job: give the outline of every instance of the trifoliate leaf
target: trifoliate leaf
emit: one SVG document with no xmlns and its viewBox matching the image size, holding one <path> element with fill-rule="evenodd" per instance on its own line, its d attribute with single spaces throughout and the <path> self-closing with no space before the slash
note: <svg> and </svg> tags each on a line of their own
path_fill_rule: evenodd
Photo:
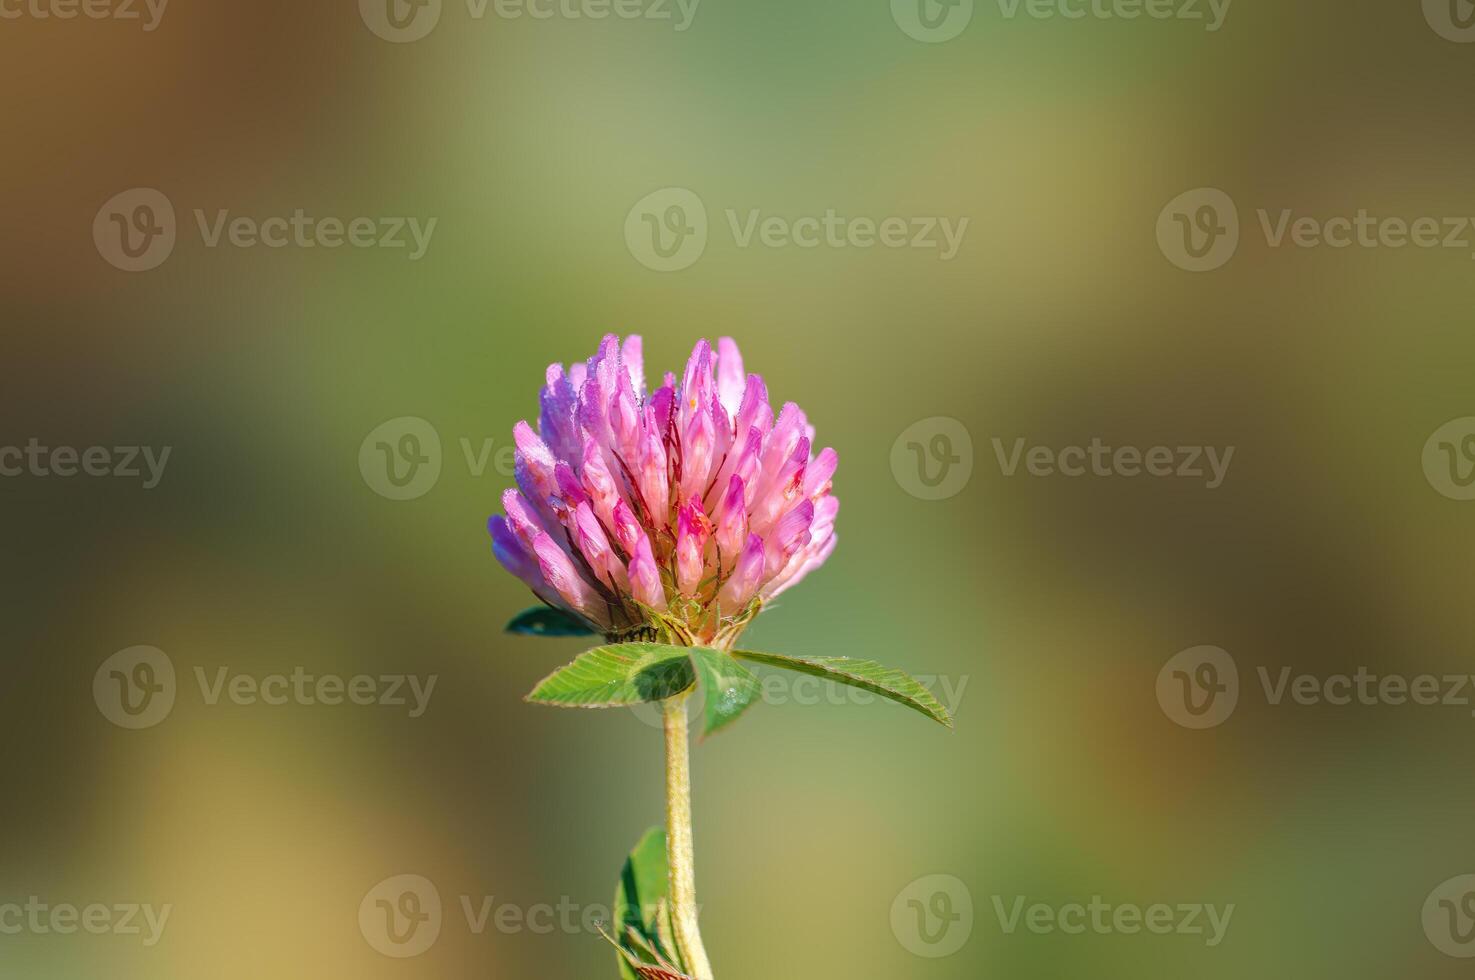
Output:
<svg viewBox="0 0 1475 980">
<path fill-rule="evenodd" d="M 689 648 L 643 643 L 628 643 L 603 646 L 589 650 L 539 683 L 525 700 L 558 706 L 598 708 L 629 705 L 666 699 L 693 686 L 695 675 L 688 655 Z"/>
<path fill-rule="evenodd" d="M 704 735 L 709 735 L 733 721 L 758 699 L 760 687 L 756 676 L 725 651 L 694 646 L 689 652 L 702 688 L 704 699 Z"/>
<path fill-rule="evenodd" d="M 776 654 L 737 650 L 732 655 L 740 659 L 803 673 L 872 692 L 917 711 L 950 728 L 952 721 L 950 714 L 922 684 L 904 672 L 871 661 L 846 658 L 824 658 L 802 659 Z"/>
</svg>

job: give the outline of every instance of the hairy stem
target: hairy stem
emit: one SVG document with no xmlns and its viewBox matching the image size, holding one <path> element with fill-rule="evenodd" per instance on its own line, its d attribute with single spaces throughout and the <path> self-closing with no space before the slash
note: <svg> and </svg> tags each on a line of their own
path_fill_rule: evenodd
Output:
<svg viewBox="0 0 1475 980">
<path fill-rule="evenodd" d="M 699 930 L 695 887 L 689 758 L 689 744 L 686 693 L 664 701 L 664 723 L 666 750 L 667 834 L 669 885 L 673 930 L 688 971 L 698 980 L 713 980 L 713 975 Z"/>
</svg>

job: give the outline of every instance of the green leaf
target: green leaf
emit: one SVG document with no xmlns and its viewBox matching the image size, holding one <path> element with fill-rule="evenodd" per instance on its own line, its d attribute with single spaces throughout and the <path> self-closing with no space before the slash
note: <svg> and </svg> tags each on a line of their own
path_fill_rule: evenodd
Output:
<svg viewBox="0 0 1475 980">
<path fill-rule="evenodd" d="M 647 643 L 626 643 L 598 647 L 587 651 L 540 682 L 525 699 L 531 702 L 567 707 L 598 708 L 629 705 L 666 699 L 691 687 L 695 682 L 695 675 L 688 656 L 689 648 Z"/>
<path fill-rule="evenodd" d="M 950 728 L 953 724 L 950 714 L 922 684 L 904 672 L 871 661 L 846 658 L 824 658 L 802 659 L 776 654 L 737 650 L 732 655 L 744 660 L 799 672 L 872 692 L 913 709 Z"/>
<path fill-rule="evenodd" d="M 657 827 L 650 829 L 633 850 L 625 863 L 616 892 L 613 909 L 615 937 L 611 937 L 618 950 L 621 975 L 624 980 L 641 980 L 645 977 L 661 975 L 643 972 L 653 963 L 660 967 L 674 966 L 677 960 L 669 918 L 667 844 L 664 829 Z M 681 975 L 673 970 L 666 974 L 672 977 Z"/>
<path fill-rule="evenodd" d="M 689 652 L 704 694 L 704 735 L 710 735 L 736 719 L 759 697 L 760 687 L 756 676 L 725 651 L 693 646 Z"/>
<path fill-rule="evenodd" d="M 514 634 L 555 637 L 597 635 L 584 622 L 566 611 L 547 606 L 540 606 L 526 610 L 512 619 L 505 628 L 505 632 Z"/>
</svg>

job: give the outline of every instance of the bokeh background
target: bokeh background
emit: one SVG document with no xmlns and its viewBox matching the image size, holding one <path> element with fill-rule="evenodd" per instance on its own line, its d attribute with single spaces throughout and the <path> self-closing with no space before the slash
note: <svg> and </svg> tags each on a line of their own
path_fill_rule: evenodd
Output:
<svg viewBox="0 0 1475 980">
<path fill-rule="evenodd" d="M 1 479 L 0 902 L 172 904 L 159 944 L 117 935 L 0 935 L 0 975 L 38 979 L 612 977 L 611 950 L 591 933 L 471 931 L 459 903 L 607 905 L 623 854 L 661 814 L 661 738 L 637 715 L 528 707 L 520 697 L 581 644 L 502 634 L 529 597 L 492 561 L 484 527 L 510 477 L 494 463 L 516 420 L 533 417 L 544 366 L 589 357 L 605 331 L 643 333 L 649 370 L 677 369 L 698 337 L 736 336 L 778 400 L 798 400 L 839 458 L 840 546 L 833 559 L 751 629 L 751 646 L 796 654 L 870 656 L 961 688 L 954 733 L 890 704 L 765 705 L 695 751 L 698 878 L 707 943 L 721 977 L 914 978 L 1467 976 L 1424 932 L 1420 909 L 1438 883 L 1475 870 L 1470 706 L 1270 706 L 1254 673 L 1470 673 L 1475 505 L 1437 493 L 1420 460 L 1431 432 L 1474 411 L 1471 250 L 1269 248 L 1253 213 L 1475 216 L 1468 84 L 1475 48 L 1439 36 L 1419 3 L 1237 0 L 1216 33 L 1195 20 L 1010 18 L 980 0 L 965 31 L 936 45 L 909 37 L 884 0 L 703 0 L 691 21 L 474 18 L 462 0 L 446 0 L 434 31 L 409 44 L 377 37 L 353 2 L 172 2 L 154 30 L 120 19 L 0 18 L 0 445 L 173 447 L 163 481 L 26 475 Z M 738 247 L 726 227 L 727 208 L 767 215 L 967 216 L 967 240 L 951 262 L 927 250 Z M 430 251 L 205 247 L 192 211 L 262 217 L 435 216 Z M 994 903 L 1088 901 L 1235 904 L 1227 937 L 1005 933 Z M 992 445 L 1234 445 L 1227 480 L 1004 475 Z M 430 708 L 206 704 L 193 674 L 435 674 Z M 1235 258 L 1212 273 L 1184 273 L 1159 251 L 1154 227 L 1170 198 L 1209 185 L 1237 201 L 1244 234 Z M 447 909 L 439 942 L 416 959 L 381 957 L 358 929 L 359 901 L 382 879 L 409 872 L 433 880 Z M 624 221 L 636 201 L 663 187 L 688 188 L 706 204 L 712 234 L 700 261 L 678 272 L 652 272 L 625 246 Z M 158 188 L 179 213 L 175 251 L 151 272 L 123 273 L 101 257 L 91 227 L 104 201 L 132 187 Z M 1154 692 L 1167 659 L 1200 643 L 1223 647 L 1238 662 L 1243 692 L 1233 717 L 1209 731 L 1175 725 Z M 93 674 L 115 652 L 144 643 L 167 653 L 179 675 L 178 703 L 161 725 L 124 731 L 94 703 Z M 443 444 L 440 479 L 415 500 L 386 500 L 360 475 L 360 443 L 380 423 L 409 415 L 429 421 Z M 946 500 L 921 500 L 890 464 L 894 440 L 931 417 L 955 418 L 971 436 L 972 478 Z M 975 907 L 971 932 L 951 957 L 919 957 L 891 907 L 916 879 L 941 874 L 961 882 Z M 461 442 L 495 454 L 478 476 Z"/>
</svg>

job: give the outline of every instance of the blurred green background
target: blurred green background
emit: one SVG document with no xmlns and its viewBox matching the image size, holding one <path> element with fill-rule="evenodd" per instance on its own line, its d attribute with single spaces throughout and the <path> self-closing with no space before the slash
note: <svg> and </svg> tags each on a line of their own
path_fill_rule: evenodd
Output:
<svg viewBox="0 0 1475 980">
<path fill-rule="evenodd" d="M 582 646 L 500 632 L 529 597 L 491 558 L 484 525 L 511 479 L 494 464 L 517 419 L 533 418 L 544 366 L 591 356 L 603 332 L 643 333 L 648 373 L 679 369 L 697 337 L 735 336 L 777 401 L 797 400 L 840 459 L 837 554 L 750 630 L 754 649 L 876 658 L 962 689 L 952 734 L 890 704 L 763 705 L 694 752 L 698 880 L 707 944 L 720 977 L 896 978 L 1468 976 L 1427 937 L 1420 911 L 1436 884 L 1475 871 L 1469 706 L 1270 705 L 1254 673 L 1470 672 L 1475 505 L 1436 493 L 1419 460 L 1431 432 L 1474 411 L 1471 250 L 1270 248 L 1254 213 L 1475 216 L 1468 80 L 1475 48 L 1439 36 L 1418 3 L 1236 2 L 1218 32 L 1188 20 L 1011 17 L 979 0 L 964 31 L 936 45 L 908 37 L 885 0 L 703 0 L 690 21 L 482 16 L 448 0 L 427 37 L 390 44 L 351 3 L 172 3 L 152 31 L 121 19 L 1 18 L 0 446 L 172 446 L 163 479 L 4 477 L 0 902 L 172 904 L 161 942 L 116 935 L 0 934 L 0 975 L 30 978 L 613 977 L 612 951 L 589 931 L 472 931 L 460 905 L 607 905 L 623 854 L 661 814 L 661 738 L 636 715 L 528 707 L 521 695 Z M 962 250 L 737 247 L 724 213 L 968 217 Z M 192 213 L 268 216 L 436 217 L 429 250 L 206 247 Z M 1172 478 L 1005 476 L 992 446 L 1029 445 L 1235 446 L 1223 486 Z M 1226 937 L 1004 932 L 994 903 L 1091 901 L 1236 905 Z M 193 674 L 437 674 L 429 708 L 206 703 Z M 1235 258 L 1213 273 L 1184 273 L 1159 252 L 1154 227 L 1168 200 L 1210 185 L 1237 201 L 1243 236 Z M 382 879 L 410 872 L 434 881 L 446 909 L 439 941 L 412 960 L 381 957 L 360 934 L 359 903 Z M 1224 647 L 1240 666 L 1241 703 L 1224 725 L 1198 732 L 1173 723 L 1154 692 L 1167 659 L 1200 643 Z M 104 201 L 133 187 L 158 188 L 178 212 L 178 244 L 157 269 L 129 274 L 103 260 L 91 230 Z M 624 225 L 635 202 L 664 187 L 686 187 L 705 203 L 711 231 L 702 258 L 678 272 L 652 272 L 625 246 Z M 165 651 L 179 675 L 173 713 L 143 731 L 112 725 L 91 695 L 95 671 L 115 652 L 141 644 Z M 383 421 L 423 417 L 442 441 L 440 479 L 415 500 L 385 499 L 360 475 L 360 443 Z M 972 479 L 946 500 L 919 499 L 890 465 L 901 432 L 931 417 L 955 418 L 971 436 Z M 958 952 L 930 959 L 891 913 L 912 882 L 940 873 L 964 885 L 975 916 Z"/>
</svg>

